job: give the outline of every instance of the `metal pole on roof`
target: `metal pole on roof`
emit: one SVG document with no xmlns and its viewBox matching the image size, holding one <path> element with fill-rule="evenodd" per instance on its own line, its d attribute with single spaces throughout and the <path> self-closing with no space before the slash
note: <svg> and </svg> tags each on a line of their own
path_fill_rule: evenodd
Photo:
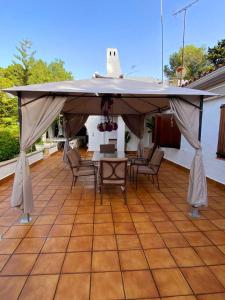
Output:
<svg viewBox="0 0 225 300">
<path fill-rule="evenodd" d="M 164 82 L 164 32 L 163 15 L 163 0 L 161 0 L 160 14 L 161 24 L 161 62 L 162 66 L 161 64 L 162 71 L 161 69 L 162 75 L 161 73 L 162 79 L 162 85 Z"/>
<path fill-rule="evenodd" d="M 182 48 L 182 62 L 181 79 L 181 83 L 183 79 L 184 57 L 184 53 L 185 41 L 186 25 L 186 20 L 187 10 L 192 6 L 200 0 L 196 0 L 194 1 L 177 11 L 172 15 L 175 16 L 179 14 L 184 13 L 183 18 L 184 18 L 183 21 L 183 31 Z"/>
</svg>

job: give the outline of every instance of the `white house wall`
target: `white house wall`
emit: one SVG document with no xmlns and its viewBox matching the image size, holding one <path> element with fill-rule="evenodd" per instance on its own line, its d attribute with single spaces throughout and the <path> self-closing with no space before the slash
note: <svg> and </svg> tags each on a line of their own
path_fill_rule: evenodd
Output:
<svg viewBox="0 0 225 300">
<path fill-rule="evenodd" d="M 225 159 L 217 159 L 216 153 L 217 151 L 218 137 L 220 118 L 220 106 L 225 103 L 225 96 L 223 97 L 211 100 L 204 101 L 201 142 L 202 143 L 203 155 L 204 163 L 207 177 L 208 177 L 218 182 L 225 184 Z M 194 151 L 182 135 L 181 143 L 181 147 L 178 151 L 178 149 L 165 148 L 165 158 L 182 166 L 189 168 L 194 155 Z M 225 85 L 221 86 L 221 85 L 217 88 L 211 89 L 211 91 L 225 95 L 225 89 Z"/>
<path fill-rule="evenodd" d="M 114 131 L 108 132 L 99 132 L 97 129 L 97 125 L 101 122 L 103 121 L 103 117 L 99 116 L 90 116 L 85 124 L 87 129 L 88 135 L 88 151 L 99 151 L 100 147 L 100 144 L 104 144 L 108 143 L 109 139 L 117 139 L 117 147 L 118 151 L 123 151 L 124 149 L 124 141 L 125 125 L 121 117 L 115 118 L 114 117 L 115 123 L 116 121 L 118 125 L 118 129 Z"/>
</svg>

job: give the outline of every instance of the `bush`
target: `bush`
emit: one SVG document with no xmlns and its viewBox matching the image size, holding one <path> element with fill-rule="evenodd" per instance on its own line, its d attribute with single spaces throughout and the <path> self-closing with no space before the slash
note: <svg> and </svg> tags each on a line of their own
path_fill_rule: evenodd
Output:
<svg viewBox="0 0 225 300">
<path fill-rule="evenodd" d="M 18 155 L 19 151 L 19 138 L 12 133 L 12 131 L 5 129 L 4 130 L 0 130 L 0 161 L 3 161 L 11 159 Z"/>
</svg>

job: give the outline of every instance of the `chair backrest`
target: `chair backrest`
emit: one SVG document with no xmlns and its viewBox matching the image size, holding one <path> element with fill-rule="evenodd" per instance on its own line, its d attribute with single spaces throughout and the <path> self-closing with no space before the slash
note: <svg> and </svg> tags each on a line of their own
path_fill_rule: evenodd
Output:
<svg viewBox="0 0 225 300">
<path fill-rule="evenodd" d="M 115 150 L 117 147 L 117 139 L 109 139 L 108 142 L 110 144 L 114 144 L 115 146 Z"/>
<path fill-rule="evenodd" d="M 81 160 L 81 158 L 79 150 L 75 147 L 71 150 L 73 150 L 77 156 L 79 161 Z"/>
<path fill-rule="evenodd" d="M 73 150 L 75 149 L 72 149 L 66 152 L 67 156 L 71 169 L 78 167 L 79 167 L 80 164 L 79 159 L 75 151 Z"/>
<path fill-rule="evenodd" d="M 152 166 L 154 166 L 159 167 L 161 164 L 162 160 L 164 156 L 164 151 L 157 148 L 156 148 L 150 160 L 149 164 Z"/>
<path fill-rule="evenodd" d="M 103 183 L 107 181 L 107 183 L 113 183 L 117 184 L 119 180 L 121 183 L 123 180 L 123 184 L 126 184 L 127 170 L 127 166 L 128 158 L 105 158 L 100 160 L 100 177 L 101 183 Z"/>
<path fill-rule="evenodd" d="M 155 147 L 154 146 L 152 147 L 144 147 L 143 152 L 143 158 L 148 161 L 149 161 L 153 155 L 154 149 L 155 151 Z"/>
<path fill-rule="evenodd" d="M 115 149 L 115 144 L 100 144 L 100 152 L 103 153 L 111 153 L 115 152 L 116 148 Z"/>
</svg>

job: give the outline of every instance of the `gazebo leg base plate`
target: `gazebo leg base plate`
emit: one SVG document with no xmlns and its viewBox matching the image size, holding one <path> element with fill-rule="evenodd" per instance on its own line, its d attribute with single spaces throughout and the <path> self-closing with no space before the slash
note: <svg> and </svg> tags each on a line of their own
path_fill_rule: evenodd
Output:
<svg viewBox="0 0 225 300">
<path fill-rule="evenodd" d="M 199 209 L 198 207 L 191 207 L 191 211 L 189 212 L 189 216 L 193 218 L 200 218 Z"/>
<path fill-rule="evenodd" d="M 32 218 L 29 216 L 31 215 L 25 214 L 21 216 L 19 220 L 19 223 L 22 224 L 27 224 L 31 222 Z"/>
</svg>

